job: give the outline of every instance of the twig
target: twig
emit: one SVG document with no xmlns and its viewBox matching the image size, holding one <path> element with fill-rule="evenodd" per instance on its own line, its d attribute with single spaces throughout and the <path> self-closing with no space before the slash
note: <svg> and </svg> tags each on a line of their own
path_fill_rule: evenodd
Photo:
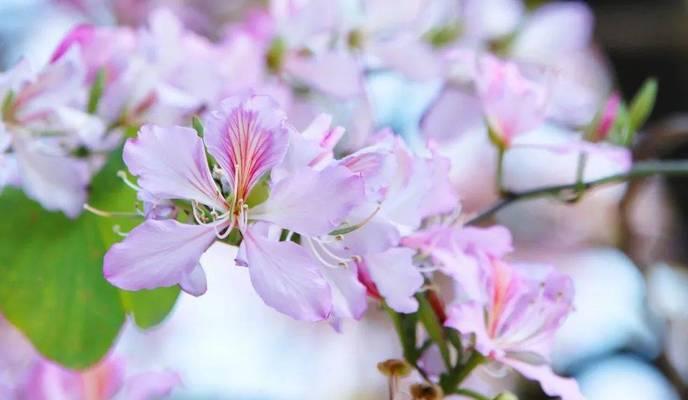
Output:
<svg viewBox="0 0 688 400">
<path fill-rule="evenodd" d="M 505 191 L 503 199 L 488 208 L 466 222 L 467 225 L 475 224 L 480 222 L 513 203 L 536 198 L 562 196 L 566 194 L 575 194 L 576 191 L 584 191 L 607 184 L 624 182 L 635 179 L 656 175 L 674 176 L 679 175 L 688 175 L 688 160 L 669 160 L 665 161 L 645 161 L 636 163 L 630 170 L 624 173 L 616 174 L 582 183 L 578 182 L 567 184 L 543 187 L 520 192 Z"/>
</svg>

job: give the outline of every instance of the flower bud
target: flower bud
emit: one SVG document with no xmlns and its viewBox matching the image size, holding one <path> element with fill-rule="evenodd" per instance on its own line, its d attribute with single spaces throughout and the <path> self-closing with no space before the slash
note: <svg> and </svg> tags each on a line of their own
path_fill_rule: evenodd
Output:
<svg viewBox="0 0 688 400">
<path fill-rule="evenodd" d="M 413 400 L 439 400 L 443 399 L 443 393 L 440 387 L 438 386 L 425 383 L 418 383 L 420 384 L 415 384 L 410 387 L 410 390 Z"/>
<path fill-rule="evenodd" d="M 518 400 L 518 399 L 513 393 L 509 392 L 503 392 L 493 399 L 496 400 Z"/>
<path fill-rule="evenodd" d="M 402 360 L 394 359 L 390 359 L 385 361 L 384 361 L 377 364 L 378 370 L 386 376 L 391 377 L 403 377 L 408 376 L 411 372 L 411 366 L 406 362 Z"/>
</svg>

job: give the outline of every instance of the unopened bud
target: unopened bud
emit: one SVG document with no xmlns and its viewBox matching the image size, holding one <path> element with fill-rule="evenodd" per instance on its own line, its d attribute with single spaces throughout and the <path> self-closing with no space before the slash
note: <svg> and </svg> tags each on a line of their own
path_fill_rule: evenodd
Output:
<svg viewBox="0 0 688 400">
<path fill-rule="evenodd" d="M 406 362 L 402 360 L 394 359 L 390 359 L 385 361 L 384 361 L 377 364 L 378 370 L 386 376 L 391 377 L 403 377 L 408 376 L 411 372 L 411 366 Z"/>
<path fill-rule="evenodd" d="M 493 399 L 496 400 L 518 400 L 517 396 L 510 392 L 503 392 Z"/>
<path fill-rule="evenodd" d="M 410 387 L 410 390 L 413 400 L 439 400 L 443 399 L 443 393 L 440 387 L 433 385 L 425 383 L 418 383 L 420 384 L 415 384 Z"/>
</svg>

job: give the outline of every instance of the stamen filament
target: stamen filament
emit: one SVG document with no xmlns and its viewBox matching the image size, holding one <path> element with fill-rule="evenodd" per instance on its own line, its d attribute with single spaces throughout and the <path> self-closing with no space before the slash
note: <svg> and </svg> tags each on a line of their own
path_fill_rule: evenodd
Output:
<svg viewBox="0 0 688 400">
<path fill-rule="evenodd" d="M 139 186 L 130 181 L 125 170 L 119 170 L 116 175 L 129 187 L 137 192 L 142 190 Z"/>
<path fill-rule="evenodd" d="M 125 212 L 121 212 L 105 211 L 94 207 L 86 203 L 83 207 L 85 210 L 99 216 L 108 218 L 117 217 L 140 217 L 139 213 Z"/>
</svg>

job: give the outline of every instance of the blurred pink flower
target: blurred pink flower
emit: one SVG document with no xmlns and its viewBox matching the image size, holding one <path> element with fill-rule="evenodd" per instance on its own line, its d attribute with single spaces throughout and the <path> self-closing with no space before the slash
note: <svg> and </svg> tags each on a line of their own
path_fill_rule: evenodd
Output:
<svg viewBox="0 0 688 400">
<path fill-rule="evenodd" d="M 503 61 L 491 55 L 485 55 L 478 60 L 478 66 L 475 79 L 478 93 L 488 125 L 493 133 L 504 147 L 509 147 L 516 136 L 537 128 L 545 118 L 547 102 L 546 88 L 540 84 L 525 77 L 514 63 L 507 61 Z"/>
<path fill-rule="evenodd" d="M 173 389 L 181 383 L 180 377 L 176 373 L 168 371 L 146 372 L 126 377 L 124 361 L 114 356 L 109 356 L 95 366 L 82 371 L 72 371 L 44 359 L 37 360 L 29 372 L 27 380 L 19 390 L 20 397 L 35 400 L 55 400 L 59 399 L 82 400 L 107 400 L 115 398 L 124 398 L 130 400 L 150 400 L 169 395 Z"/>
<path fill-rule="evenodd" d="M 455 329 L 468 338 L 473 338 L 475 349 L 490 360 L 513 368 L 527 378 L 538 381 L 549 396 L 559 396 L 564 400 L 584 400 L 575 380 L 560 377 L 553 372 L 547 363 L 555 333 L 572 309 L 573 285 L 571 279 L 548 266 L 519 264 L 512 265 L 493 257 L 488 257 L 480 263 L 479 284 L 482 289 L 479 297 L 453 304 L 449 309 L 446 325 Z"/>
</svg>

